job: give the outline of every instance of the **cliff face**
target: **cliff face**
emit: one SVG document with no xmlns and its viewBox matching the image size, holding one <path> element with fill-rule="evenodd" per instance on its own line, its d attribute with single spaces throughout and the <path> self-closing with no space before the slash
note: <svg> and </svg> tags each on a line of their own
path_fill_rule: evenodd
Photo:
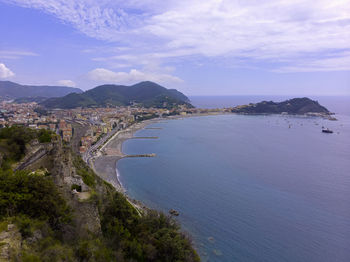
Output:
<svg viewBox="0 0 350 262">
<path fill-rule="evenodd" d="M 85 183 L 83 177 L 78 174 L 81 168 L 87 168 L 79 157 L 73 154 L 70 148 L 62 144 L 62 140 L 58 139 L 52 143 L 42 144 L 35 142 L 27 146 L 27 154 L 20 162 L 15 164 L 14 168 L 18 171 L 23 170 L 27 170 L 31 172 L 43 172 L 47 176 L 51 177 L 59 192 L 70 208 L 70 213 L 71 221 L 60 228 L 59 232 L 60 238 L 63 242 L 74 243 L 82 239 L 88 239 L 102 237 L 100 213 L 104 211 L 107 197 L 108 199 L 113 192 L 113 188 L 94 175 L 89 186 Z M 40 242 L 47 233 L 41 231 L 46 229 L 36 230 L 37 239 L 23 238 L 19 231 L 18 226 L 11 222 L 4 221 L 3 227 L 0 233 L 0 261 L 7 261 L 15 256 L 19 260 L 23 253 L 32 245 Z M 71 188 L 78 188 L 79 190 L 74 190 Z"/>
<path fill-rule="evenodd" d="M 68 226 L 65 230 L 64 238 L 70 239 L 79 238 L 83 238 L 90 234 L 101 235 L 101 224 L 99 212 L 99 208 L 103 209 L 103 205 L 98 206 L 98 201 L 103 199 L 93 199 L 97 195 L 101 198 L 112 193 L 109 186 L 96 176 L 91 177 L 95 181 L 89 185 L 85 183 L 83 178 L 79 173 L 79 168 L 87 168 L 80 158 L 73 154 L 71 149 L 67 146 L 63 145 L 61 139 L 49 144 L 43 145 L 36 151 L 37 153 L 24 158 L 21 162 L 20 168 L 34 171 L 40 169 L 44 169 L 48 171 L 63 197 L 71 208 L 73 221 L 72 226 Z M 79 188 L 79 191 L 71 189 L 74 187 Z"/>
</svg>

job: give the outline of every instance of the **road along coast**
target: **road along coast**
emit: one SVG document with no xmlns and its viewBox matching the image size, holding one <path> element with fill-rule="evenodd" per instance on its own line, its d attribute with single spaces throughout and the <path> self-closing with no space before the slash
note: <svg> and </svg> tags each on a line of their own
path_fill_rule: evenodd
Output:
<svg viewBox="0 0 350 262">
<path fill-rule="evenodd" d="M 124 130 L 119 131 L 114 135 L 102 146 L 98 150 L 95 157 L 90 161 L 90 165 L 92 163 L 94 170 L 101 178 L 110 183 L 120 192 L 125 192 L 125 191 L 117 177 L 116 166 L 117 161 L 125 157 L 143 157 L 148 155 L 138 155 L 140 156 L 127 155 L 122 152 L 122 146 L 123 142 L 134 137 L 135 132 L 144 128 L 148 125 L 159 121 L 159 119 L 154 119 L 150 120 L 146 120 L 142 122 L 134 124 L 128 128 Z M 151 154 L 148 156 L 152 156 Z"/>
<path fill-rule="evenodd" d="M 123 158 L 128 157 L 150 157 L 154 156 L 153 154 L 145 155 L 127 155 L 122 152 L 122 145 L 124 141 L 134 138 L 134 134 L 135 132 L 144 128 L 148 125 L 154 123 L 159 122 L 161 119 L 153 119 L 149 120 L 146 120 L 139 123 L 136 123 L 124 130 L 121 130 L 117 132 L 104 144 L 98 149 L 93 157 L 89 160 L 88 164 L 92 167 L 96 174 L 106 181 L 113 185 L 117 191 L 124 193 L 131 204 L 139 211 L 144 211 L 148 209 L 140 202 L 130 198 L 126 195 L 125 190 L 119 180 L 116 167 L 117 161 Z"/>
</svg>

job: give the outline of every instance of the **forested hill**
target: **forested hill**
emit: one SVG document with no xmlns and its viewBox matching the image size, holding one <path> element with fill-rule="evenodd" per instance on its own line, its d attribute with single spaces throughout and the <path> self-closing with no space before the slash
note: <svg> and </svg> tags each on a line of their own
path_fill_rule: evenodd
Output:
<svg viewBox="0 0 350 262">
<path fill-rule="evenodd" d="M 61 98 L 56 98 L 48 99 L 40 104 L 48 108 L 59 108 L 66 109 L 80 107 L 93 107 L 116 106 L 140 105 L 146 107 L 168 108 L 179 105 L 186 105 L 191 107 L 189 99 L 182 93 L 174 89 L 168 89 L 155 83 L 149 81 L 145 81 L 131 86 L 115 85 L 103 85 L 96 87 L 81 94 L 70 94 Z"/>
<path fill-rule="evenodd" d="M 295 98 L 281 102 L 265 101 L 253 104 L 238 106 L 233 108 L 232 112 L 236 113 L 259 114 L 279 114 L 284 113 L 300 115 L 310 113 L 331 114 L 326 107 L 321 106 L 318 102 L 305 97 L 303 98 Z"/>
<path fill-rule="evenodd" d="M 22 98 L 29 98 L 42 97 L 47 98 L 64 96 L 70 93 L 80 93 L 83 91 L 78 88 L 69 87 L 65 86 L 43 86 L 23 85 L 9 81 L 0 81 L 0 100 L 4 100 Z"/>
</svg>

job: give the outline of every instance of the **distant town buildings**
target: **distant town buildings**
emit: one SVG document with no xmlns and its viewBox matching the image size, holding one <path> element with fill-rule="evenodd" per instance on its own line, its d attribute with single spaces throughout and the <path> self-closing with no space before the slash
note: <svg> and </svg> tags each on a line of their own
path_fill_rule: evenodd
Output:
<svg viewBox="0 0 350 262">
<path fill-rule="evenodd" d="M 74 125 L 87 126 L 85 134 L 80 134 L 79 152 L 83 154 L 95 143 L 103 136 L 113 130 L 119 130 L 124 129 L 136 122 L 157 117 L 162 117 L 166 116 L 179 115 L 185 116 L 191 114 L 204 114 L 214 112 L 220 112 L 225 111 L 229 112 L 229 109 L 207 109 L 187 108 L 183 105 L 173 109 L 149 108 L 138 107 L 138 105 L 132 106 L 101 108 L 81 108 L 66 110 L 52 110 L 47 112 L 44 110 L 38 110 L 39 106 L 36 102 L 19 104 L 3 101 L 0 104 L 0 126 L 24 125 L 34 129 L 45 129 L 50 130 L 60 135 L 65 142 L 70 143 L 74 135 Z"/>
</svg>

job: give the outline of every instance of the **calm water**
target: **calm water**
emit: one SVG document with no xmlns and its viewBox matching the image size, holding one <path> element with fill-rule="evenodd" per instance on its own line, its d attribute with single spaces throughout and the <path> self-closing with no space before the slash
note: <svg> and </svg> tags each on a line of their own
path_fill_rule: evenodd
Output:
<svg viewBox="0 0 350 262">
<path fill-rule="evenodd" d="M 123 150 L 127 154 L 148 153 L 157 153 L 157 158 L 124 159 L 117 164 L 122 184 L 126 187 L 128 194 L 150 206 L 167 212 L 172 207 L 180 212 L 178 219 L 186 230 L 192 235 L 203 261 L 350 261 L 350 116 L 338 116 L 340 120 L 335 122 L 312 118 L 269 116 L 247 116 L 226 115 L 220 116 L 196 117 L 157 123 L 151 126 L 163 128 L 156 130 L 143 129 L 135 134 L 139 136 L 158 136 L 159 140 L 130 140 L 124 143 Z M 329 135 L 321 133 L 321 125 L 333 129 L 336 133 Z"/>
</svg>

